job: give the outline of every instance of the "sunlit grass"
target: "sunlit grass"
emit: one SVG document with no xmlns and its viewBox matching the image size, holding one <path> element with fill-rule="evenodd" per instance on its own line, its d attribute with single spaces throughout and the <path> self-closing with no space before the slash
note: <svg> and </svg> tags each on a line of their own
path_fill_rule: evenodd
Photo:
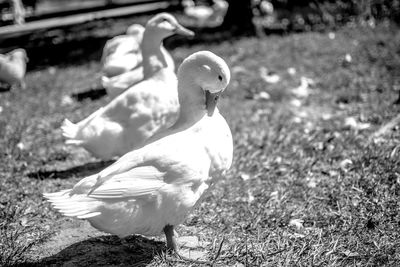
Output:
<svg viewBox="0 0 400 267">
<path fill-rule="evenodd" d="M 234 163 L 226 179 L 222 180 L 186 221 L 185 225 L 195 230 L 185 234 L 196 235 L 209 242 L 209 258 L 213 259 L 220 243 L 225 237 L 217 263 L 223 266 L 239 263 L 249 266 L 350 266 L 395 266 L 400 264 L 399 205 L 400 201 L 399 136 L 397 129 L 386 134 L 381 142 L 376 143 L 368 137 L 381 126 L 399 113 L 399 107 L 393 104 L 397 97 L 398 81 L 400 66 L 400 36 L 398 30 L 381 26 L 376 29 L 348 28 L 336 32 L 335 39 L 330 39 L 326 33 L 307 33 L 284 36 L 268 36 L 262 39 L 247 38 L 210 45 L 204 44 L 173 49 L 172 53 L 178 63 L 195 50 L 211 50 L 226 59 L 232 71 L 232 81 L 219 106 L 232 130 L 234 138 Z M 41 222 L 41 231 L 15 223 L 2 225 L 1 245 L 14 241 L 17 245 L 8 250 L 0 250 L 2 261 L 11 264 L 25 261 L 46 264 L 39 255 L 27 257 L 29 249 L 41 239 L 24 237 L 62 226 L 63 220 L 41 197 L 42 191 L 50 192 L 70 187 L 83 176 L 102 168 L 108 163 L 99 163 L 82 150 L 64 146 L 59 127 L 65 117 L 77 122 L 109 101 L 108 97 L 63 105 L 62 98 L 92 85 L 99 68 L 97 62 L 92 61 L 81 65 L 68 65 L 31 71 L 27 77 L 27 90 L 2 93 L 0 101 L 3 110 L 0 114 L 1 148 L 0 182 L 1 186 L 0 204 L 3 210 L 0 219 L 6 222 L 15 222 L 19 216 L 12 212 L 16 206 L 27 206 L 31 217 Z M 290 91 L 299 85 L 301 75 L 313 79 L 308 98 L 297 99 Z M 260 76 L 260 67 L 265 67 L 281 76 L 281 81 L 275 84 L 267 84 Z M 345 119 L 353 116 L 357 122 L 370 124 L 367 129 L 358 129 L 345 124 Z M 162 255 L 155 255 L 151 265 L 156 266 L 171 264 Z M 269 94 L 269 99 L 257 98 L 261 91 Z M 290 75 L 287 68 L 296 68 L 296 74 Z M 127 262 L 115 257 L 114 262 Z M 60 266 L 64 259 L 59 256 Z"/>
</svg>

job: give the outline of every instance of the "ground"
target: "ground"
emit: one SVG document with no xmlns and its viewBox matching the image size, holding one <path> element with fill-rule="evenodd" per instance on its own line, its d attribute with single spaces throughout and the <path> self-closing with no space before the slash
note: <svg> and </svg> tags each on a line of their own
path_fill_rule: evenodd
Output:
<svg viewBox="0 0 400 267">
<path fill-rule="evenodd" d="M 299 33 L 282 36 L 272 35 L 261 38 L 252 37 L 170 48 L 177 64 L 194 51 L 208 49 L 226 59 L 232 73 L 232 80 L 219 105 L 232 130 L 234 141 L 234 162 L 231 169 L 178 230 L 181 236 L 200 240 L 196 250 L 202 251 L 202 258 L 211 261 L 217 266 L 350 266 L 400 266 L 400 185 L 399 152 L 400 136 L 397 126 L 378 136 L 373 135 L 384 125 L 398 115 L 400 107 L 395 104 L 400 90 L 400 30 L 386 23 L 373 29 L 351 25 L 330 33 Z M 166 257 L 163 240 L 132 236 L 125 245 L 118 238 L 97 231 L 80 220 L 62 217 L 44 201 L 42 194 L 71 187 L 84 176 L 100 170 L 111 163 L 98 161 L 81 149 L 64 145 L 59 127 L 64 117 L 77 122 L 111 100 L 107 95 L 96 99 L 71 97 L 97 83 L 99 68 L 98 59 L 74 64 L 70 63 L 29 70 L 26 79 L 27 88 L 23 90 L 17 88 L 0 94 L 1 193 L 0 198 L 0 265 L 77 266 L 196 266 L 196 263 L 185 263 Z M 270 80 L 272 71 L 281 78 L 277 83 Z M 313 80 L 305 83 L 299 88 L 302 76 Z"/>
</svg>

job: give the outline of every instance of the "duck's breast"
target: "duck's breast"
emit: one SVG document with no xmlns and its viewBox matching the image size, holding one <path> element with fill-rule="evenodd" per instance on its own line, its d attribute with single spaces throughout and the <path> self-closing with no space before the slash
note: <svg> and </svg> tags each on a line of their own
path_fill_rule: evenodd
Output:
<svg viewBox="0 0 400 267">
<path fill-rule="evenodd" d="M 229 169 L 232 163 L 233 155 L 233 144 L 232 135 L 229 127 L 225 119 L 219 113 L 217 109 L 212 117 L 208 117 L 205 122 L 208 126 L 203 128 L 207 130 L 203 132 L 203 137 L 205 141 L 207 153 L 211 159 L 210 177 L 216 178 L 217 179 Z"/>
</svg>

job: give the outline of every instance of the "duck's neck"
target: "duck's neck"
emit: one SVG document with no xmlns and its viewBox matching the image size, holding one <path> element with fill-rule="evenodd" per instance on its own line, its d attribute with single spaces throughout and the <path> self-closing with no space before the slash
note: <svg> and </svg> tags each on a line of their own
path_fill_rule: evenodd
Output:
<svg viewBox="0 0 400 267">
<path fill-rule="evenodd" d="M 143 59 L 143 73 L 145 79 L 151 76 L 158 71 L 163 68 L 167 68 L 167 61 L 165 55 L 165 50 L 162 44 L 163 38 L 159 36 L 155 35 L 150 32 L 146 30 L 143 36 L 143 40 L 141 44 L 142 55 Z"/>
<path fill-rule="evenodd" d="M 185 77 L 182 74 L 179 78 L 178 90 L 180 107 L 180 113 L 177 121 L 174 126 L 179 127 L 190 126 L 201 120 L 206 115 L 205 102 L 205 94 L 202 88 L 193 82 L 193 80 L 189 77 Z"/>
</svg>

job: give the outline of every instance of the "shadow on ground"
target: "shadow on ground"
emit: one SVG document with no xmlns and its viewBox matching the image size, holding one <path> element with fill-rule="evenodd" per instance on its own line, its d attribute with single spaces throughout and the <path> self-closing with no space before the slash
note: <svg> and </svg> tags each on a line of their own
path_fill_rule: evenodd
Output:
<svg viewBox="0 0 400 267">
<path fill-rule="evenodd" d="M 114 160 L 107 160 L 109 161 L 104 161 L 92 162 L 62 170 L 41 170 L 34 172 L 29 173 L 26 175 L 30 178 L 39 179 L 54 179 L 56 178 L 65 179 L 69 178 L 73 176 L 85 177 L 91 175 L 100 171 L 115 162 Z"/>
<path fill-rule="evenodd" d="M 82 90 L 77 93 L 74 93 L 71 95 L 75 100 L 80 102 L 88 99 L 93 100 L 91 101 L 96 100 L 102 98 L 102 97 L 107 95 L 107 93 L 105 89 L 101 87 L 94 86 L 86 89 L 84 89 Z"/>
<path fill-rule="evenodd" d="M 105 235 L 88 239 L 71 245 L 65 248 L 56 254 L 42 259 L 37 262 L 32 262 L 32 266 L 78 266 L 82 267 L 87 266 L 145 266 L 152 261 L 156 255 L 161 255 L 166 248 L 163 242 L 151 240 L 138 236 L 133 236 L 126 239 L 127 243 L 123 245 L 117 236 L 109 236 Z"/>
</svg>

